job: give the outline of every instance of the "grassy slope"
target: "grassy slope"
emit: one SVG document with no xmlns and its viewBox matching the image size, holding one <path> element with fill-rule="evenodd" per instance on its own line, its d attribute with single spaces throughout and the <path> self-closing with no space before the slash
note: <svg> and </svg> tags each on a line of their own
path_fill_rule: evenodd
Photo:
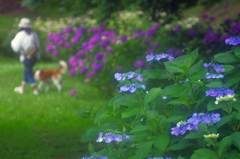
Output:
<svg viewBox="0 0 240 159">
<path fill-rule="evenodd" d="M 84 144 L 80 143 L 79 139 L 85 128 L 89 126 L 90 121 L 83 119 L 78 116 L 77 111 L 85 108 L 90 105 L 94 105 L 96 109 L 103 106 L 107 103 L 107 100 L 101 97 L 100 92 L 88 85 L 86 85 L 77 77 L 70 77 L 66 74 L 64 77 L 64 90 L 60 93 L 58 93 L 56 87 L 52 85 L 51 89 L 48 93 L 42 92 L 38 96 L 32 95 L 32 89 L 28 86 L 24 94 L 23 95 L 17 94 L 13 91 L 14 87 L 19 86 L 22 78 L 22 73 L 23 65 L 17 60 L 8 60 L 0 58 L 0 66 L 1 70 L 0 75 L 0 141 L 1 145 L 0 150 L 0 157 L 6 159 L 32 159 L 71 158 L 81 157 L 87 148 Z M 39 63 L 37 67 L 40 68 L 57 68 L 57 64 L 51 64 Z M 70 89 L 76 89 L 78 93 L 74 97 L 69 96 Z"/>
</svg>

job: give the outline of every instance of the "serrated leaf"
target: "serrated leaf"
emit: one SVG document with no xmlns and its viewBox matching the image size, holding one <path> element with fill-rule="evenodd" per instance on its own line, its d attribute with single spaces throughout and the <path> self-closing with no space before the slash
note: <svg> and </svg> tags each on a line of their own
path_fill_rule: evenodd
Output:
<svg viewBox="0 0 240 159">
<path fill-rule="evenodd" d="M 110 116 L 109 115 L 109 114 L 106 113 L 100 110 L 99 109 L 96 113 L 96 115 L 94 119 L 94 123 L 96 123 L 100 122 L 104 119 Z"/>
<path fill-rule="evenodd" d="M 220 157 L 223 151 L 227 151 L 227 150 L 232 144 L 232 137 L 231 136 L 227 136 L 225 137 L 220 141 L 219 146 L 219 152 L 218 150 L 219 155 Z"/>
<path fill-rule="evenodd" d="M 170 137 L 166 134 L 162 134 L 160 135 L 156 138 L 154 142 L 154 146 L 160 150 L 162 152 L 164 152 L 168 145 L 170 141 Z"/>
<path fill-rule="evenodd" d="M 233 143 L 238 149 L 239 151 L 240 149 L 240 132 L 236 132 L 231 135 L 232 137 Z"/>
<path fill-rule="evenodd" d="M 151 150 L 152 149 L 153 141 L 150 141 L 143 143 L 139 145 L 136 151 L 136 153 L 135 157 L 139 159 L 142 159 L 146 157 Z"/>
<path fill-rule="evenodd" d="M 218 155 L 213 151 L 209 149 L 203 148 L 204 149 L 199 149 L 194 151 L 194 153 L 191 157 L 191 159 L 218 159 Z"/>
<path fill-rule="evenodd" d="M 148 104 L 150 102 L 162 94 L 162 92 L 163 92 L 161 88 L 160 87 L 158 88 L 152 88 L 145 97 L 144 100 L 144 105 Z"/>
<path fill-rule="evenodd" d="M 132 129 L 131 133 L 136 133 L 143 132 L 150 129 L 152 127 L 147 126 L 143 125 L 145 126 L 141 125 L 139 126 L 138 126 L 133 129 Z"/>
<path fill-rule="evenodd" d="M 169 77 L 169 76 L 166 71 L 167 70 L 152 69 L 146 69 L 148 70 L 144 70 L 142 74 L 145 78 L 154 79 L 168 79 Z"/>
<path fill-rule="evenodd" d="M 203 138 L 204 133 L 200 132 L 192 132 L 190 133 L 183 138 L 185 139 L 194 139 Z"/>
<path fill-rule="evenodd" d="M 217 122 L 216 127 L 219 128 L 227 123 L 231 121 L 232 117 L 232 115 L 226 115 L 228 116 L 221 117 L 221 120 Z"/>
<path fill-rule="evenodd" d="M 204 86 L 211 88 L 213 88 L 222 87 L 222 83 L 220 82 L 212 82 L 207 84 Z"/>
<path fill-rule="evenodd" d="M 205 76 L 207 72 L 207 70 L 203 70 L 205 71 L 194 72 L 194 73 L 190 75 L 188 79 L 191 80 L 196 80 L 203 79 Z"/>
<path fill-rule="evenodd" d="M 194 73 L 196 72 L 203 71 L 203 66 L 204 62 L 205 61 L 201 60 L 200 61 L 191 67 L 190 66 L 189 72 L 189 76 L 190 76 Z"/>
<path fill-rule="evenodd" d="M 238 45 L 236 48 L 235 46 L 234 53 L 238 58 L 240 58 L 240 47 Z"/>
<path fill-rule="evenodd" d="M 122 113 L 122 118 L 126 118 L 136 115 L 141 109 L 141 108 L 137 106 L 138 107 L 132 107 L 125 109 Z"/>
<path fill-rule="evenodd" d="M 90 143 L 89 142 L 88 151 L 91 153 L 89 154 L 94 154 L 95 150 L 94 146 Z"/>
<path fill-rule="evenodd" d="M 188 143 L 188 140 L 183 140 L 179 142 L 170 146 L 168 149 L 169 150 L 173 151 L 180 150 L 184 149 L 192 145 L 189 141 Z"/>
<path fill-rule="evenodd" d="M 183 85 L 171 85 L 166 87 L 165 87 L 163 91 L 164 96 L 165 95 L 169 95 L 174 97 L 178 97 L 187 89 L 189 88 Z M 186 97 L 186 94 L 185 95 Z"/>
<path fill-rule="evenodd" d="M 234 55 L 226 53 L 220 53 L 216 55 L 215 54 L 214 58 L 216 62 L 222 63 L 226 64 L 224 63 L 232 63 L 239 62 L 240 60 Z"/>
</svg>

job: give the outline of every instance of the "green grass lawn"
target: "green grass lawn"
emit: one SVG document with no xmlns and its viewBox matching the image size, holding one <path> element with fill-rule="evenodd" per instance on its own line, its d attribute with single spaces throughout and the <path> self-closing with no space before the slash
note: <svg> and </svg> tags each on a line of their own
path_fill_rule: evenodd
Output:
<svg viewBox="0 0 240 159">
<path fill-rule="evenodd" d="M 108 99 L 101 96 L 101 91 L 98 90 L 83 82 L 79 76 L 71 77 L 67 74 L 64 75 L 63 80 L 63 91 L 59 93 L 53 84 L 49 92 L 42 92 L 37 96 L 33 95 L 31 87 L 27 86 L 24 94 L 18 94 L 13 91 L 14 87 L 19 86 L 22 80 L 22 75 L 23 65 L 16 59 L 4 59 L 0 57 L 0 146 L 0 158 L 3 159 L 77 159 L 87 154 L 87 143 L 80 143 L 80 137 L 88 126 L 91 125 L 91 121 L 79 117 L 77 113 L 78 110 L 86 109 L 87 106 L 93 105 L 96 109 L 107 104 Z M 57 64 L 53 63 L 47 63 L 39 62 L 35 69 L 40 68 L 44 69 L 49 68 L 58 68 Z M 69 94 L 72 89 L 76 89 L 78 93 L 74 96 L 70 96 Z"/>
</svg>

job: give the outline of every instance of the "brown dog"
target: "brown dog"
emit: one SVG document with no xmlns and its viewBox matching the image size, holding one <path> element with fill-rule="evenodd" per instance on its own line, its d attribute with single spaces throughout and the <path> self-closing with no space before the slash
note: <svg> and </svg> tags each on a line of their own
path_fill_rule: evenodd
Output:
<svg viewBox="0 0 240 159">
<path fill-rule="evenodd" d="M 37 70 L 34 74 L 35 81 L 36 80 L 40 81 L 38 88 L 41 92 L 43 84 L 47 84 L 46 89 L 46 91 L 48 91 L 50 87 L 51 82 L 52 80 L 54 84 L 58 89 L 58 91 L 61 91 L 62 89 L 61 81 L 62 79 L 62 74 L 66 73 L 68 68 L 68 66 L 66 62 L 62 60 L 59 63 L 59 64 L 61 67 L 60 69 L 44 70 Z"/>
</svg>

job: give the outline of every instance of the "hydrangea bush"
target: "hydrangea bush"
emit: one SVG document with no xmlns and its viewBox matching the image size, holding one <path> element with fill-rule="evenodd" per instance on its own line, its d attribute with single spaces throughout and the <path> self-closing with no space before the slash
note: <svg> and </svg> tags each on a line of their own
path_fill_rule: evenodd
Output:
<svg viewBox="0 0 240 159">
<path fill-rule="evenodd" d="M 114 79 L 120 83 L 116 86 L 120 88 L 119 95 L 113 98 L 105 108 L 100 110 L 94 111 L 92 109 L 78 111 L 81 117 L 92 119 L 95 125 L 87 129 L 85 134 L 82 137 L 82 142 L 91 142 L 89 145 L 89 152 L 92 158 L 104 158 L 126 159 L 156 159 L 160 158 L 183 159 L 203 159 L 240 158 L 240 103 L 238 99 L 240 76 L 239 68 L 240 56 L 240 45 L 233 45 L 231 50 L 224 53 L 219 53 L 215 55 L 210 63 L 200 58 L 198 49 L 176 58 L 160 53 L 156 54 L 153 53 L 146 56 L 145 61 L 147 65 L 152 66 L 148 69 L 139 69 L 135 72 L 131 71 L 126 73 L 115 73 Z M 221 78 L 212 77 L 210 79 L 208 73 L 217 74 L 222 74 Z M 150 84 L 154 78 L 155 85 Z M 225 45 L 229 44 L 228 38 Z M 140 87 L 132 87 L 136 85 Z"/>
</svg>

